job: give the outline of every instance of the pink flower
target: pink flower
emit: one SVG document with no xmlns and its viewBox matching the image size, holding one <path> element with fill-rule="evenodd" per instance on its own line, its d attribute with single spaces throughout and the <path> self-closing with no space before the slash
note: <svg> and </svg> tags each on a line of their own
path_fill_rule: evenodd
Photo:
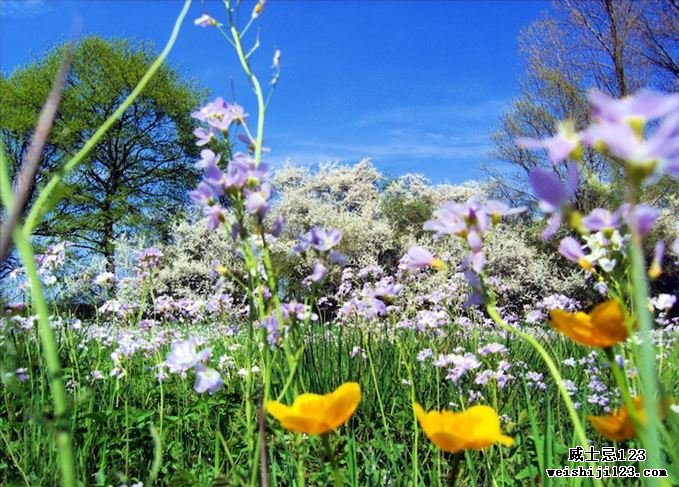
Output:
<svg viewBox="0 0 679 487">
<path fill-rule="evenodd" d="M 417 246 L 412 246 L 405 257 L 405 268 L 409 270 L 417 270 L 429 267 L 440 268 L 443 266 L 443 262 L 439 259 L 434 257 L 427 249 Z"/>
<path fill-rule="evenodd" d="M 213 18 L 207 14 L 203 14 L 198 18 L 194 20 L 194 25 L 204 27 L 217 26 L 218 22 Z"/>
</svg>

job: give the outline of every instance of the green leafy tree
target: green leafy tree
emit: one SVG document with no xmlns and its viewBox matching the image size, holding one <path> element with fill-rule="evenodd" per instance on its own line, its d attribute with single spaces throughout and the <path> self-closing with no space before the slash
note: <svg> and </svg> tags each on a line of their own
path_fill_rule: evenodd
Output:
<svg viewBox="0 0 679 487">
<path fill-rule="evenodd" d="M 192 163 L 199 151 L 192 133 L 194 125 L 189 113 L 198 107 L 205 94 L 192 82 L 184 79 L 172 68 L 163 65 L 149 85 L 96 146 L 80 169 L 65 179 L 59 191 L 66 196 L 53 208 L 36 234 L 40 236 L 68 239 L 83 250 L 102 254 L 107 259 L 109 272 L 114 270 L 115 241 L 122 233 L 135 234 L 143 232 L 154 238 L 164 238 L 173 217 L 184 209 L 189 189 L 196 184 L 198 175 Z M 72 66 L 52 133 L 45 151 L 35 191 L 66 161 L 67 157 L 84 144 L 92 134 L 113 112 L 133 89 L 157 55 L 148 44 L 131 45 L 127 40 L 87 37 L 76 46 Z M 16 70 L 0 82 L 0 134 L 14 164 L 15 174 L 23 159 L 40 110 L 63 56 L 64 46 L 59 46 L 29 65 Z"/>
</svg>

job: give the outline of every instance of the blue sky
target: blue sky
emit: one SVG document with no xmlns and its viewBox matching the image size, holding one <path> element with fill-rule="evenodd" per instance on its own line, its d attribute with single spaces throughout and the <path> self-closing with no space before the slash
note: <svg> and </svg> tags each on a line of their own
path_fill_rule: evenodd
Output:
<svg viewBox="0 0 679 487">
<path fill-rule="evenodd" d="M 497 123 L 499 115 L 517 93 L 521 67 L 516 37 L 520 30 L 550 7 L 543 1 L 407 1 L 269 0 L 259 22 L 261 29 L 261 45 L 253 60 L 259 78 L 266 83 L 272 73 L 271 62 L 274 49 L 281 48 L 283 73 L 269 110 L 264 143 L 272 149 L 266 158 L 276 166 L 288 159 L 297 164 L 310 164 L 334 159 L 350 164 L 368 156 L 390 177 L 409 172 L 421 173 L 436 182 L 458 182 L 482 176 L 478 168 L 490 148 L 489 133 Z M 70 35 L 75 18 L 80 18 L 81 35 L 93 33 L 152 41 L 160 49 L 165 43 L 182 3 L 174 1 L 3 0 L 0 4 L 0 68 L 6 74 Z M 231 99 L 233 84 L 238 102 L 254 113 L 255 100 L 235 59 L 235 54 L 216 30 L 195 27 L 191 21 L 204 12 L 224 21 L 222 1 L 194 1 L 169 63 L 216 95 Z M 248 16 L 253 4 L 245 1 L 244 18 Z"/>
</svg>

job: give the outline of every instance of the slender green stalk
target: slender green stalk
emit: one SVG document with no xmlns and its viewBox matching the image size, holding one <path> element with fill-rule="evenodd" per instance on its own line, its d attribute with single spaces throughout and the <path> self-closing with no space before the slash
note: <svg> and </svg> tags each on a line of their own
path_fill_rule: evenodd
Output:
<svg viewBox="0 0 679 487">
<path fill-rule="evenodd" d="M 610 348 L 605 349 L 605 353 L 610 363 L 614 378 L 619 389 L 624 403 L 635 427 L 635 429 L 643 444 L 645 444 L 647 440 L 645 438 L 645 431 L 633 402 L 628 385 L 622 372 L 616 360 L 612 349 Z"/>
<path fill-rule="evenodd" d="M 261 157 L 263 141 L 264 121 L 265 112 L 266 108 L 260 83 L 250 68 L 247 58 L 242 48 L 241 37 L 234 25 L 230 29 L 239 59 L 244 70 L 251 82 L 257 99 L 258 109 L 258 118 L 256 139 L 255 148 L 255 164 L 258 165 L 261 161 Z"/>
<path fill-rule="evenodd" d="M 59 453 L 61 472 L 61 484 L 65 487 L 74 487 L 76 483 L 76 476 L 70 427 L 69 406 L 63 381 L 56 340 L 49 322 L 49 311 L 43 292 L 35 261 L 33 250 L 28 239 L 19 229 L 15 229 L 13 236 L 31 286 L 32 304 L 38 315 L 38 329 L 43 355 L 47 370 L 51 393 L 53 400 L 56 429 L 56 441 Z"/>
<path fill-rule="evenodd" d="M 6 450 L 15 466 L 19 472 L 26 486 L 29 487 L 31 485 L 25 473 L 20 464 L 17 460 L 12 449 L 9 441 L 0 428 L 0 436 L 5 444 Z"/>
<path fill-rule="evenodd" d="M 412 409 L 413 429 L 413 439 L 411 455 L 413 478 L 413 485 L 418 486 L 419 469 L 418 458 L 418 440 L 419 434 L 418 421 L 414 409 Z M 412 375 L 412 370 L 405 354 L 401 341 L 396 341 L 400 353 L 401 359 L 405 366 L 410 384 L 410 394 L 411 404 L 416 404 L 416 397 L 413 374 Z"/>
<path fill-rule="evenodd" d="M 455 487 L 459 473 L 460 467 L 460 462 L 463 455 L 462 451 L 457 453 L 453 454 L 451 462 L 451 468 L 449 474 L 447 483 L 449 487 Z"/>
<path fill-rule="evenodd" d="M 191 0 L 185 0 L 183 8 L 176 20 L 170 37 L 165 47 L 143 76 L 137 85 L 130 94 L 109 118 L 101 125 L 84 145 L 52 178 L 40 192 L 27 217 L 23 230 L 25 236 L 30 236 L 42 219 L 44 212 L 48 207 L 53 194 L 61 182 L 65 175 L 77 167 L 116 121 L 118 120 L 144 89 L 167 58 L 178 36 L 182 24 L 191 4 Z"/>
<path fill-rule="evenodd" d="M 28 239 L 18 227 L 13 230 L 13 237 L 29 280 L 32 298 L 32 304 L 38 316 L 38 331 L 42 348 L 43 358 L 45 362 L 53 401 L 56 426 L 56 440 L 60 456 L 61 482 L 64 487 L 71 487 L 76 485 L 76 479 L 75 466 L 69 421 L 69 408 L 59 360 L 57 343 L 49 323 L 49 312 L 36 266 L 34 252 Z M 5 208 L 10 209 L 14 202 L 4 148 L 0 147 L 0 197 Z"/>
<path fill-rule="evenodd" d="M 647 451 L 647 468 L 660 468 L 664 465 L 659 432 L 660 421 L 656 402 L 660 396 L 657 382 L 656 355 L 652 334 L 653 322 L 648 306 L 649 287 L 647 277 L 640 236 L 633 232 L 630 251 L 631 263 L 631 273 L 633 289 L 633 302 L 641 339 L 640 353 L 641 359 L 639 363 L 641 387 L 643 394 L 643 404 L 647 419 L 644 436 L 646 440 L 644 445 Z M 648 479 L 651 485 L 659 485 L 659 481 L 655 479 Z"/>
<path fill-rule="evenodd" d="M 327 459 L 330 463 L 333 475 L 334 483 L 336 487 L 342 487 L 344 484 L 340 473 L 337 464 L 335 457 L 332 451 L 329 439 L 328 434 L 322 435 L 322 440 L 325 452 Z"/>
<path fill-rule="evenodd" d="M 589 445 L 583 426 L 567 391 L 564 385 L 563 380 L 556 366 L 550 356 L 534 337 L 507 324 L 501 317 L 494 303 L 487 303 L 486 309 L 493 321 L 507 331 L 516 335 L 528 342 L 538 353 L 545 363 L 561 395 L 572 422 L 578 440 L 583 448 L 587 449 Z M 595 485 L 602 485 L 600 479 L 593 479 Z"/>
<path fill-rule="evenodd" d="M 383 402 L 381 396 L 377 379 L 376 371 L 374 365 L 372 358 L 372 354 L 370 348 L 369 340 L 364 337 L 364 341 L 370 369 L 371 375 L 375 388 L 379 407 L 382 420 L 382 424 L 384 431 L 386 437 L 391 441 L 391 437 L 386 420 L 386 416 Z"/>
</svg>

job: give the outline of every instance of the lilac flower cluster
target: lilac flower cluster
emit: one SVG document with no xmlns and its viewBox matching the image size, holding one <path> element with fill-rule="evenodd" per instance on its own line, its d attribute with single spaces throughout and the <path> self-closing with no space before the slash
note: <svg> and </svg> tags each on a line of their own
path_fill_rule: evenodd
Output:
<svg viewBox="0 0 679 487">
<path fill-rule="evenodd" d="M 194 201 L 203 206 L 204 212 L 208 219 L 208 229 L 213 230 L 226 221 L 227 212 L 218 200 L 226 194 L 237 208 L 243 208 L 247 214 L 254 215 L 261 221 L 268 211 L 272 189 L 268 179 L 267 166 L 249 155 L 239 152 L 235 153 L 230 161 L 227 161 L 225 171 L 219 165 L 221 156 L 208 149 L 203 149 L 201 153 L 201 158 L 195 165 L 205 171 L 204 179 L 190 195 Z M 194 131 L 198 146 L 204 146 L 217 140 L 219 134 L 227 138 L 231 126 L 242 126 L 246 132 L 237 138 L 243 142 L 251 149 L 256 144 L 247 129 L 246 120 L 248 115 L 240 105 L 234 103 L 230 104 L 220 97 L 192 113 L 192 117 L 207 124 L 207 128 L 199 128 Z M 234 223 L 231 230 L 234 238 L 241 236 L 242 227 Z"/>
<path fill-rule="evenodd" d="M 71 243 L 64 241 L 47 246 L 44 253 L 35 255 L 36 262 L 38 266 L 38 272 L 41 282 L 47 286 L 53 286 L 57 281 L 56 272 L 63 267 L 66 261 L 66 249 Z M 13 277 L 17 278 L 22 269 L 17 269 L 16 273 Z"/>
<path fill-rule="evenodd" d="M 136 266 L 135 268 L 138 279 L 142 280 L 152 276 L 153 272 L 155 272 L 159 266 L 160 262 L 164 255 L 162 251 L 155 247 L 151 247 L 145 249 L 138 253 Z"/>
<path fill-rule="evenodd" d="M 342 234 L 340 230 L 334 228 L 326 231 L 323 227 L 317 226 L 299 238 L 297 243 L 293 249 L 294 253 L 305 255 L 310 250 L 315 252 L 318 257 L 314 262 L 312 273 L 303 281 L 308 285 L 312 283 L 320 284 L 325 278 L 328 271 L 328 266 L 335 264 L 342 265 L 346 262 L 346 258 L 334 248 L 341 242 Z"/>
<path fill-rule="evenodd" d="M 664 174 L 679 178 L 679 94 L 662 94 L 644 90 L 633 96 L 618 100 L 593 90 L 588 96 L 592 112 L 592 123 L 580 132 L 576 132 L 571 124 L 560 124 L 556 135 L 544 140 L 525 138 L 516 139 L 519 146 L 530 149 L 542 147 L 546 149 L 555 170 L 536 168 L 530 173 L 530 181 L 544 211 L 552 215 L 543 235 L 545 239 L 551 238 L 559 228 L 563 215 L 572 215 L 570 203 L 577 190 L 579 175 L 578 165 L 575 161 L 581 158 L 583 146 L 604 152 L 622 161 L 630 178 L 640 181 L 652 180 Z M 614 213 L 598 208 L 582 220 L 581 232 L 594 232 L 603 231 L 606 238 L 611 238 L 606 232 L 619 228 L 622 219 L 629 228 L 643 235 L 649 232 L 657 216 L 657 210 L 644 205 L 631 206 L 627 204 Z M 562 253 L 587 269 L 590 264 L 584 254 L 578 250 L 576 242 L 570 240 L 562 244 Z M 557 165 L 570 158 L 566 163 L 565 179 L 561 179 Z M 647 139 L 643 137 L 649 122 L 656 122 L 655 128 Z"/>
<path fill-rule="evenodd" d="M 273 347 L 279 343 L 281 338 L 281 331 L 286 335 L 292 323 L 295 322 L 305 323 L 309 321 L 318 321 L 318 315 L 314 313 L 309 305 L 295 302 L 281 303 L 280 308 L 280 315 L 283 321 L 282 327 L 277 315 L 275 313 L 267 316 L 255 322 L 255 327 L 266 330 L 267 340 L 270 346 Z"/>
<path fill-rule="evenodd" d="M 525 322 L 532 325 L 536 324 L 543 323 L 547 320 L 549 312 L 555 309 L 560 309 L 571 312 L 575 312 L 581 308 L 581 304 L 576 300 L 560 294 L 552 294 L 554 295 L 547 296 L 533 306 L 526 309 Z"/>
<path fill-rule="evenodd" d="M 437 238 L 446 235 L 455 236 L 464 240 L 471 251 L 461 264 L 461 268 L 473 290 L 467 304 L 480 304 L 483 300 L 484 291 L 479 276 L 483 271 L 486 261 L 486 255 L 483 248 L 483 239 L 490 227 L 499 223 L 503 216 L 515 215 L 526 210 L 522 207 L 516 208 L 510 208 L 503 203 L 491 200 L 483 203 L 476 197 L 472 197 L 466 202 L 461 204 L 450 201 L 443 204 L 441 208 L 434 212 L 434 219 L 425 222 L 424 229 L 434 232 Z M 429 267 L 442 268 L 442 261 L 422 247 L 412 247 L 401 263 L 405 268 L 413 270 Z"/>
</svg>

